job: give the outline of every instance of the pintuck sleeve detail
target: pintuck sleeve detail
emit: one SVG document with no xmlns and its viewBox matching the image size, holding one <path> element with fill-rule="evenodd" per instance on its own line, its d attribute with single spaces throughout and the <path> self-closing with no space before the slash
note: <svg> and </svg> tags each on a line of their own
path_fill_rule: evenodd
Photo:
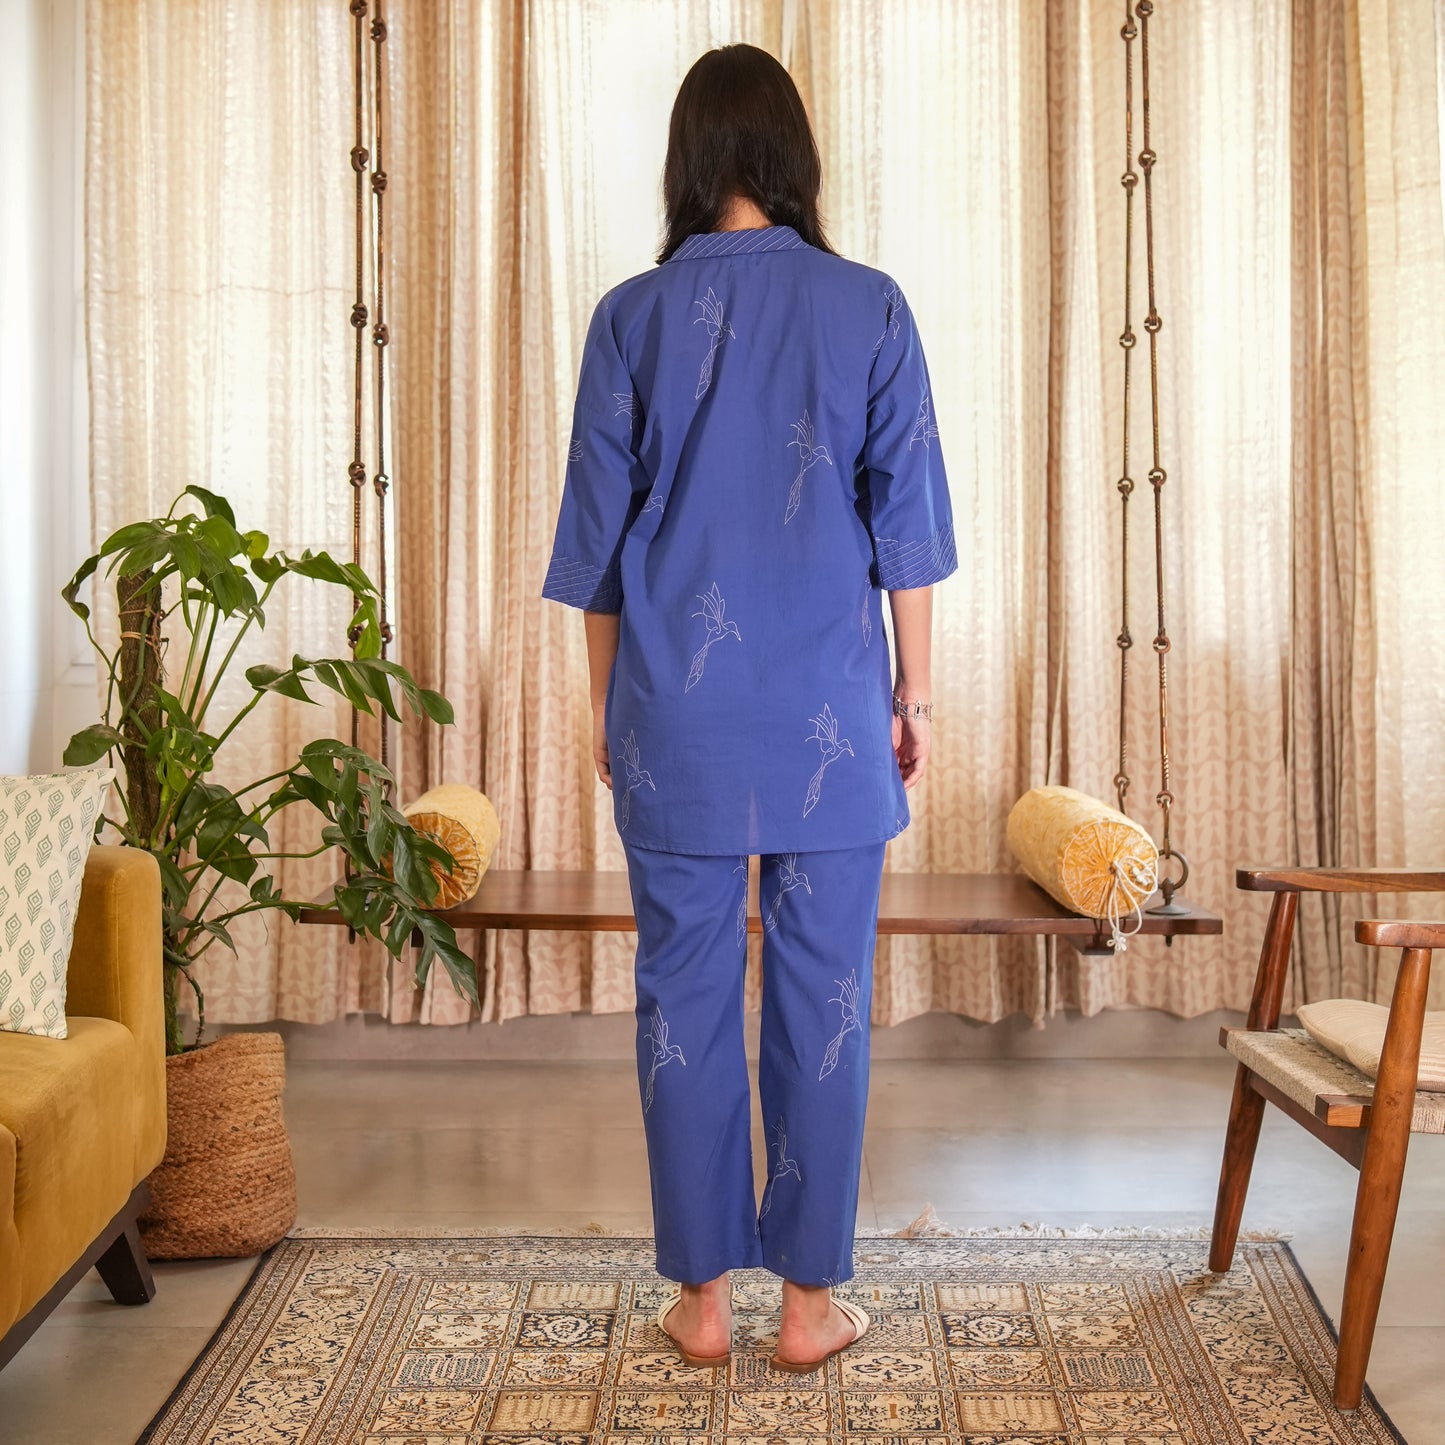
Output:
<svg viewBox="0 0 1445 1445">
<path fill-rule="evenodd" d="M 595 308 L 583 348 L 563 492 L 551 556 L 542 589 L 543 597 L 588 611 L 620 613 L 623 601 L 620 558 L 624 537 L 649 492 L 649 482 L 634 445 L 642 422 L 640 401 L 613 331 L 608 296 Z"/>
<path fill-rule="evenodd" d="M 898 286 L 885 277 L 879 296 L 881 327 L 870 373 L 867 431 L 861 459 L 878 586 L 888 591 L 924 587 L 942 581 L 958 568 L 958 561 L 949 491 L 928 369 L 912 313 Z"/>
<path fill-rule="evenodd" d="M 590 563 L 553 553 L 543 586 L 543 597 L 592 612 L 620 612 L 622 603 L 620 567 L 615 563 L 606 568 L 599 568 Z"/>
<path fill-rule="evenodd" d="M 904 540 L 886 537 L 874 537 L 875 557 L 880 587 L 886 590 L 903 590 L 931 585 L 946 578 L 957 569 L 958 563 L 953 527 L 950 522 L 935 530 L 928 537 L 918 540 Z"/>
</svg>

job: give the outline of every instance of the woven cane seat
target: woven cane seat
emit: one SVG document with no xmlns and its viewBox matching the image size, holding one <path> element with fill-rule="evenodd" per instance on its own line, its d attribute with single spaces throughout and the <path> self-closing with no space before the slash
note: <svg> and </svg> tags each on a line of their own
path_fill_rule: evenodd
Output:
<svg viewBox="0 0 1445 1445">
<path fill-rule="evenodd" d="M 1245 1066 L 1312 1114 L 1324 1119 L 1332 1102 L 1349 1099 L 1368 1104 L 1373 1095 L 1374 1082 L 1368 1076 L 1318 1043 L 1304 1029 L 1281 1029 L 1265 1031 L 1230 1029 L 1225 1033 L 1225 1048 Z M 1445 1095 L 1417 1093 L 1412 1122 L 1413 1132 L 1445 1134 Z"/>
</svg>

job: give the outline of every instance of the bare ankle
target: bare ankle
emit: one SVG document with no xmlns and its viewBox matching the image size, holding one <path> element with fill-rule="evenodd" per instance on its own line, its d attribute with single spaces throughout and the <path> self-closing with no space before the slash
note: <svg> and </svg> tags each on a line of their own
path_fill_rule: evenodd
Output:
<svg viewBox="0 0 1445 1445">
<path fill-rule="evenodd" d="M 827 1286 L 807 1286 L 784 1280 L 782 1292 L 783 1316 L 808 1321 L 818 1320 L 827 1316 L 831 1306 L 831 1289 Z"/>
<path fill-rule="evenodd" d="M 729 1274 L 725 1273 L 712 1280 L 693 1285 L 683 1284 L 681 1288 L 685 1296 L 691 1296 L 702 1306 L 726 1306 L 730 1300 L 731 1291 Z"/>
</svg>

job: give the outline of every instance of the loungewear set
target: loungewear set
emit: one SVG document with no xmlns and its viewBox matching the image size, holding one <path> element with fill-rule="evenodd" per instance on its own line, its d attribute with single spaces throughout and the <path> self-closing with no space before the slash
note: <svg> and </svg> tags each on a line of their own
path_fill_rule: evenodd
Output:
<svg viewBox="0 0 1445 1445">
<path fill-rule="evenodd" d="M 618 649 L 605 706 L 615 819 L 626 854 L 637 923 L 638 1065 L 649 1153 L 659 1273 L 691 1284 L 757 1264 L 805 1286 L 850 1279 L 867 1084 L 872 965 L 884 847 L 910 820 L 892 741 L 892 679 L 880 592 L 933 585 L 957 568 L 950 504 L 924 355 L 906 299 L 887 274 L 819 250 L 782 225 L 690 236 L 663 265 L 613 287 L 596 306 L 583 350 L 567 473 L 544 596 L 588 611 L 620 613 Z M 764 938 L 759 1077 L 768 1176 L 755 1194 L 743 1022 L 748 856 L 759 855 Z"/>
</svg>

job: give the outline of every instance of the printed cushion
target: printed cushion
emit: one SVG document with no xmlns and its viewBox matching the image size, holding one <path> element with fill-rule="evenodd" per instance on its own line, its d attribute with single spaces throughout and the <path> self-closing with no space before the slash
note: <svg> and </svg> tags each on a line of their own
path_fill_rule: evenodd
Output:
<svg viewBox="0 0 1445 1445">
<path fill-rule="evenodd" d="M 86 861 L 113 773 L 112 769 L 88 769 L 26 777 L 0 777 L 0 1030 L 63 1039 L 67 1034 L 65 1010 L 66 974 Z"/>
<path fill-rule="evenodd" d="M 1299 1006 L 1297 1012 L 1300 1023 L 1307 1033 L 1332 1054 L 1343 1059 L 1373 1080 L 1377 1076 L 1389 1011 L 1386 1006 L 1361 1000 L 1333 999 Z M 1427 1011 L 1424 1017 L 1419 1060 L 1418 1089 L 1432 1092 L 1445 1091 L 1445 1011 Z"/>
</svg>

